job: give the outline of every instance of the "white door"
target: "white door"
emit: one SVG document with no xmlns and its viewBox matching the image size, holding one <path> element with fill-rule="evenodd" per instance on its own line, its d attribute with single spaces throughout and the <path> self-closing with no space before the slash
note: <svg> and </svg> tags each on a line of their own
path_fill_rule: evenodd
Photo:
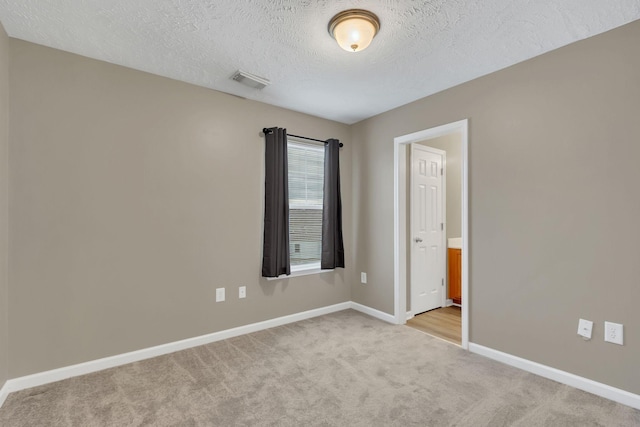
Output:
<svg viewBox="0 0 640 427">
<path fill-rule="evenodd" d="M 445 234 L 444 219 L 444 174 L 445 152 L 437 149 L 416 144 L 411 144 L 411 218 L 410 222 L 411 268 L 410 282 L 411 290 L 411 311 L 415 314 L 441 307 L 445 305 L 445 289 L 444 282 L 446 261 L 444 239 Z"/>
</svg>

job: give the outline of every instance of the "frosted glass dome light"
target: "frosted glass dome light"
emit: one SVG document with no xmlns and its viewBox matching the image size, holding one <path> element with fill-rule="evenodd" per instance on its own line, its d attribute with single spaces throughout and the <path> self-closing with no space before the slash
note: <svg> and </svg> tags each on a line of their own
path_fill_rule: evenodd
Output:
<svg viewBox="0 0 640 427">
<path fill-rule="evenodd" d="M 330 20 L 328 28 L 330 35 L 335 38 L 340 47 L 345 50 L 351 52 L 360 52 L 368 47 L 380 28 L 380 23 L 378 17 L 374 14 L 368 11 L 359 9 L 351 9 L 339 13 Z"/>
</svg>

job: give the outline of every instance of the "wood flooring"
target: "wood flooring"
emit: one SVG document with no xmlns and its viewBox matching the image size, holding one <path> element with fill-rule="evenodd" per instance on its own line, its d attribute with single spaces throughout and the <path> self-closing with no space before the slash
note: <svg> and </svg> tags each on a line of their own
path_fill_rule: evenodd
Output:
<svg viewBox="0 0 640 427">
<path fill-rule="evenodd" d="M 459 345 L 461 345 L 461 307 L 451 306 L 433 310 L 420 314 L 409 320 L 406 324 L 408 326 L 426 333 Z"/>
</svg>

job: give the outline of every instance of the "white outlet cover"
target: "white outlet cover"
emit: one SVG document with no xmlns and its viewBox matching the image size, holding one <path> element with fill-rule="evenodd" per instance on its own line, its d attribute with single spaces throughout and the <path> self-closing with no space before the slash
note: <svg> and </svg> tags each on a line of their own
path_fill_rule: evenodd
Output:
<svg viewBox="0 0 640 427">
<path fill-rule="evenodd" d="M 367 273 L 365 272 L 361 272 L 361 282 L 362 284 L 366 284 L 367 282 Z"/>
<path fill-rule="evenodd" d="M 240 287 L 239 288 L 239 299 L 246 298 L 246 286 L 242 286 Z"/>
<path fill-rule="evenodd" d="M 217 288 L 216 291 L 216 302 L 221 302 L 225 301 L 225 288 Z"/>
<path fill-rule="evenodd" d="M 591 339 L 592 335 L 593 322 L 588 320 L 583 319 L 579 319 L 578 332 L 577 330 L 578 335 L 579 335 L 587 339 Z"/>
<path fill-rule="evenodd" d="M 620 345 L 623 345 L 624 341 L 623 340 L 623 326 L 624 325 L 605 321 L 604 340 L 608 342 Z"/>
</svg>

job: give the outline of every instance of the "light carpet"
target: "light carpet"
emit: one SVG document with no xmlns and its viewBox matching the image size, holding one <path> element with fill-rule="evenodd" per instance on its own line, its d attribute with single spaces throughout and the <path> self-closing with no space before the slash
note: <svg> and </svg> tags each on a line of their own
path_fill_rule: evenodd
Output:
<svg viewBox="0 0 640 427">
<path fill-rule="evenodd" d="M 33 426 L 428 426 L 640 426 L 640 411 L 525 372 L 468 352 L 409 327 L 392 325 L 351 310 L 347 310 L 202 346 L 139 362 L 14 393 L 9 396 L 0 412 L 0 425 L 6 427 Z"/>
</svg>

